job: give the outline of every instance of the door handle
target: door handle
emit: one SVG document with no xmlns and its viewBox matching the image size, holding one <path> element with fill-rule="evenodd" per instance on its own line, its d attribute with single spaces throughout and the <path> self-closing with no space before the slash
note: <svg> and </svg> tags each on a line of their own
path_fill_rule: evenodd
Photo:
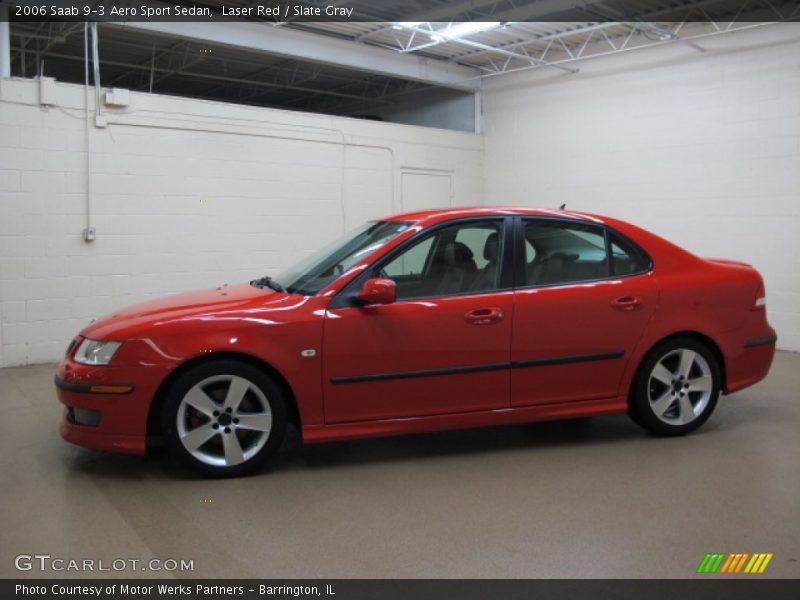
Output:
<svg viewBox="0 0 800 600">
<path fill-rule="evenodd" d="M 502 320 L 504 315 L 501 309 L 496 307 L 488 307 L 484 308 L 475 309 L 466 313 L 464 318 L 466 322 L 477 325 L 486 325 L 496 323 Z"/>
<path fill-rule="evenodd" d="M 627 296 L 616 297 L 611 303 L 612 307 L 617 310 L 628 311 L 632 311 L 640 309 L 642 307 L 643 303 L 641 298 L 637 296 L 625 295 Z"/>
</svg>

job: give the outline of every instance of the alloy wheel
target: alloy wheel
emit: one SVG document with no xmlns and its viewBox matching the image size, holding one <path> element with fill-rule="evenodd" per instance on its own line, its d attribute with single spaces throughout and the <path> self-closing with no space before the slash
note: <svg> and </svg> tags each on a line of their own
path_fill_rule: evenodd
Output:
<svg viewBox="0 0 800 600">
<path fill-rule="evenodd" d="M 711 398 L 714 385 L 712 371 L 707 361 L 699 352 L 686 348 L 677 348 L 665 354 L 655 363 L 648 380 L 648 398 L 651 410 L 658 419 L 670 425 L 687 425 L 703 414 Z"/>
<path fill-rule="evenodd" d="M 266 444 L 272 430 L 273 420 L 270 403 L 264 393 L 256 384 L 244 377 L 236 375 L 215 375 L 202 380 L 189 389 L 180 402 L 177 413 L 177 434 L 182 445 L 195 459 L 211 466 L 230 467 L 244 463 L 256 455 Z"/>
</svg>

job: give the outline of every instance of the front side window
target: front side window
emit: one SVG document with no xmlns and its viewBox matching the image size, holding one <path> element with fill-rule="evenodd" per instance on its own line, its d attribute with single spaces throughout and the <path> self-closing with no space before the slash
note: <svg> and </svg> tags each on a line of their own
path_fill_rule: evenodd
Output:
<svg viewBox="0 0 800 600">
<path fill-rule="evenodd" d="M 427 297 L 475 293 L 496 290 L 500 285 L 503 222 L 498 220 L 488 221 L 473 221 L 441 228 L 424 237 L 391 259 L 379 271 L 380 275 L 395 281 L 398 300 Z"/>
<path fill-rule="evenodd" d="M 326 246 L 275 277 L 274 281 L 288 292 L 305 295 L 314 295 L 356 264 L 409 228 L 412 223 L 395 221 L 370 222 Z"/>
</svg>

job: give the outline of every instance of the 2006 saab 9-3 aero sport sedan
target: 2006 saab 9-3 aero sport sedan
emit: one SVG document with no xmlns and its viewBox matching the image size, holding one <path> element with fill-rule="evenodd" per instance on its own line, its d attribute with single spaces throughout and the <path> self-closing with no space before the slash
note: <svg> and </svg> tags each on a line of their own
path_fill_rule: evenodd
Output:
<svg viewBox="0 0 800 600">
<path fill-rule="evenodd" d="M 241 475 L 262 465 L 280 445 L 288 423 L 296 425 L 306 443 L 626 412 L 639 424 L 660 435 L 680 435 L 694 430 L 710 417 L 720 393 L 732 393 L 765 378 L 774 356 L 776 336 L 766 319 L 764 285 L 757 270 L 740 262 L 700 258 L 644 230 L 618 220 L 568 211 L 476 208 L 403 214 L 367 224 L 275 277 L 147 302 L 94 321 L 73 341 L 55 376 L 59 399 L 67 407 L 60 434 L 69 442 L 100 449 L 144 454 L 149 439 L 164 437 L 174 455 L 207 475 Z"/>
</svg>

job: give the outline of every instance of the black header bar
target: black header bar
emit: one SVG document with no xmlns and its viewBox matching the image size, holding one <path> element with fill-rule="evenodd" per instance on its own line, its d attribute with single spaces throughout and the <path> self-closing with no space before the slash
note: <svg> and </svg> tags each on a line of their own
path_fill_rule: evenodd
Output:
<svg viewBox="0 0 800 600">
<path fill-rule="evenodd" d="M 417 0 L 401 1 L 364 0 L 55 0 L 0 0 L 0 6 L 7 7 L 9 16 L 0 15 L 0 19 L 34 22 L 57 20 L 124 22 L 170 21 L 203 22 L 225 21 L 308 22 L 357 22 L 396 23 L 470 21 L 501 22 L 627 22 L 646 21 L 669 22 L 693 22 L 733 20 L 758 22 L 800 18 L 800 0 L 672 0 L 658 4 L 650 0 L 496 0 L 492 2 L 467 2 L 452 0 L 435 4 Z"/>
</svg>

